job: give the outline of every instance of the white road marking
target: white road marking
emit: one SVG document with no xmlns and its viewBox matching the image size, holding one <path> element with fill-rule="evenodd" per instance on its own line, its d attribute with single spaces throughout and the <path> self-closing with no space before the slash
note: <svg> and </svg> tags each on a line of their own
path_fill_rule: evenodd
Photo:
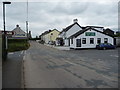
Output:
<svg viewBox="0 0 120 90">
<path fill-rule="evenodd" d="M 118 58 L 120 56 L 116 55 L 111 55 L 109 56 L 116 57 Z"/>
<path fill-rule="evenodd" d="M 22 51 L 21 53 L 22 55 L 24 51 Z"/>
<path fill-rule="evenodd" d="M 101 74 L 101 76 L 112 81 L 117 81 L 117 78 L 116 80 L 107 76 Z"/>
<path fill-rule="evenodd" d="M 65 62 L 66 62 L 73 65 L 78 65 L 76 64 L 66 60 Z"/>
<path fill-rule="evenodd" d="M 24 52 L 23 60 L 25 60 L 26 53 L 26 49 Z"/>
<path fill-rule="evenodd" d="M 24 53 L 25 55 L 26 53 L 26 49 Z"/>
</svg>

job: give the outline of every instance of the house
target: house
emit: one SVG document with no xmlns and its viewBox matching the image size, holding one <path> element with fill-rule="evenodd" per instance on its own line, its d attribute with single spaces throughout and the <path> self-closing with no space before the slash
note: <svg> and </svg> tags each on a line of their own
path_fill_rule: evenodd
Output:
<svg viewBox="0 0 120 90">
<path fill-rule="evenodd" d="M 89 28 L 86 28 L 77 32 L 69 37 L 70 41 L 70 48 L 76 48 L 74 49 L 81 48 L 96 48 L 96 45 L 100 43 L 109 43 L 114 44 L 114 40 L 113 37 L 107 34 L 103 33 L 103 32 L 92 27 L 87 27 Z"/>
<path fill-rule="evenodd" d="M 78 23 L 78 21 L 79 20 L 75 19 L 74 18 L 73 23 L 74 24 L 70 25 L 62 30 L 59 35 L 60 38 L 63 38 L 63 42 L 65 46 L 70 46 L 70 41 L 69 37 L 79 31 L 83 29 L 82 28 Z"/>
<path fill-rule="evenodd" d="M 114 36 L 114 31 L 110 30 L 112 29 L 107 28 L 106 30 L 105 28 L 103 32 L 106 34 L 111 35 L 109 36 Z"/>
<path fill-rule="evenodd" d="M 60 33 L 57 29 L 53 29 L 53 30 L 46 31 L 40 35 L 41 40 L 42 40 L 47 44 L 53 42 L 55 42 L 57 37 L 58 37 L 59 33 Z"/>
<path fill-rule="evenodd" d="M 104 27 L 96 26 L 87 26 L 84 28 L 93 28 L 102 32 L 104 31 Z"/>
<path fill-rule="evenodd" d="M 48 42 L 54 42 L 55 44 L 56 39 L 58 36 L 60 32 L 56 29 L 51 30 L 48 34 Z"/>
<path fill-rule="evenodd" d="M 27 34 L 18 26 L 20 25 L 16 25 L 16 28 L 13 30 L 11 30 L 15 33 L 12 35 L 12 38 L 19 39 L 26 39 L 27 38 Z"/>
</svg>

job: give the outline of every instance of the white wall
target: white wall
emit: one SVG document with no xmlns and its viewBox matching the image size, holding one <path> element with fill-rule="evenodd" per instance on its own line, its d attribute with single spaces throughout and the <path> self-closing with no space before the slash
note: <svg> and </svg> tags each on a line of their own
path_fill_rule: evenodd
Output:
<svg viewBox="0 0 120 90">
<path fill-rule="evenodd" d="M 101 38 L 101 43 L 104 43 L 104 38 L 108 38 L 108 43 L 111 43 L 113 46 L 114 42 L 113 38 L 104 34 L 97 32 L 93 30 L 90 31 L 89 29 L 88 31 L 85 32 L 95 32 L 96 35 L 94 36 L 85 36 L 85 33 L 84 33 L 80 35 L 72 41 L 75 41 L 73 42 L 74 44 L 75 45 L 70 45 L 70 48 L 95 48 L 97 44 L 97 38 Z M 81 47 L 76 47 L 76 39 L 81 39 Z M 82 38 L 86 38 L 86 44 L 82 44 Z M 90 44 L 90 38 L 94 38 L 94 44 Z M 70 41 L 71 41 L 71 40 L 70 39 Z M 71 44 L 71 43 L 70 42 L 70 44 Z"/>
<path fill-rule="evenodd" d="M 64 46 L 68 46 L 68 39 L 64 39 L 64 44 L 65 42 Z"/>
<path fill-rule="evenodd" d="M 81 28 L 76 24 L 66 32 L 66 36 L 67 38 L 79 31 L 83 29 Z"/>
<path fill-rule="evenodd" d="M 75 48 L 76 46 L 76 38 L 73 38 L 73 44 L 71 44 L 71 38 L 70 41 L 70 48 Z"/>
</svg>

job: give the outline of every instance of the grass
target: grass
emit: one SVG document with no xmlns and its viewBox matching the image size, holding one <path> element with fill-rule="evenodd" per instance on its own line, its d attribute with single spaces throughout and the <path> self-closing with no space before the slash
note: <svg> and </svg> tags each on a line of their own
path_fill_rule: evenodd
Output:
<svg viewBox="0 0 120 90">
<path fill-rule="evenodd" d="M 8 39 L 8 52 L 13 52 L 17 51 L 26 50 L 30 47 L 30 45 L 28 41 L 29 40 L 23 39 Z"/>
</svg>

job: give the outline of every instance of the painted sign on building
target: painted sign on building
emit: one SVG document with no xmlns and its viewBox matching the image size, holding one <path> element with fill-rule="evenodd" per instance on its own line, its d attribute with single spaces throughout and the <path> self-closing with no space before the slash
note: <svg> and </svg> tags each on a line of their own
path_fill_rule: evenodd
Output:
<svg viewBox="0 0 120 90">
<path fill-rule="evenodd" d="M 87 32 L 86 31 L 85 36 L 95 36 L 95 32 Z"/>
</svg>

